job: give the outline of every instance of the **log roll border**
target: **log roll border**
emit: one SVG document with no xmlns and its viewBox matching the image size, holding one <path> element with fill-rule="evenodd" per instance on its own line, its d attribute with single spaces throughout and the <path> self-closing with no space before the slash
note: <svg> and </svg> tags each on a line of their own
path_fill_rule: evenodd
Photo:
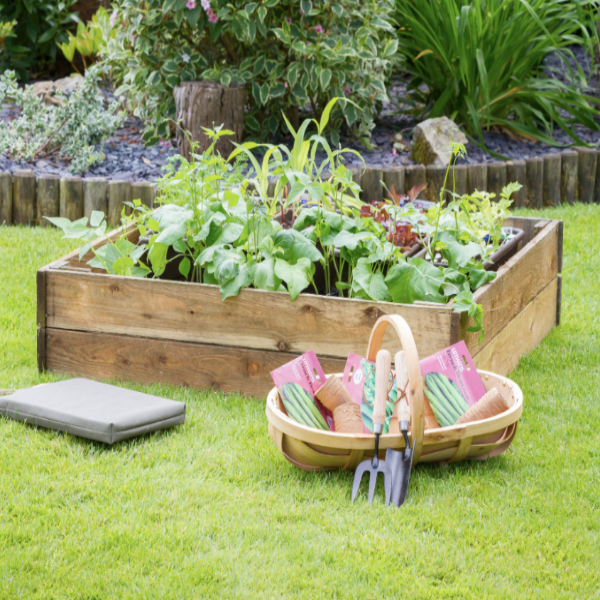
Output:
<svg viewBox="0 0 600 600">
<path fill-rule="evenodd" d="M 445 187 L 460 194 L 471 193 L 477 190 L 498 193 L 506 183 L 517 181 L 524 187 L 513 195 L 515 208 L 540 208 L 573 203 L 577 200 L 586 203 L 600 203 L 600 151 L 591 148 L 576 147 L 561 152 L 527 159 L 456 166 L 454 182 L 450 176 Z M 102 178 L 59 177 L 42 174 L 37 176 L 30 170 L 20 170 L 13 173 L 0 173 L 0 224 L 47 225 L 42 216 L 59 216 L 73 219 L 91 215 L 91 210 L 101 210 L 106 214 L 110 225 L 117 225 L 124 201 L 139 199 L 148 207 L 156 206 L 156 182 L 135 182 Z M 397 193 L 405 193 L 415 185 L 428 184 L 421 197 L 434 201 L 439 197 L 446 168 L 418 165 L 402 166 L 353 168 L 355 182 L 361 186 L 361 200 L 366 201 L 380 200 L 388 195 L 387 190 L 393 187 Z M 275 189 L 274 180 L 269 190 Z"/>
<path fill-rule="evenodd" d="M 55 175 L 41 174 L 37 176 L 31 170 L 22 170 L 12 173 L 0 173 L 0 225 L 34 225 L 47 226 L 51 224 L 42 217 L 64 217 L 74 220 L 84 216 L 89 218 L 93 210 L 103 211 L 110 226 L 118 226 L 124 201 L 140 200 L 145 205 L 151 208 L 156 205 L 156 182 L 132 182 L 128 180 L 111 180 L 104 178 L 59 177 Z"/>
</svg>

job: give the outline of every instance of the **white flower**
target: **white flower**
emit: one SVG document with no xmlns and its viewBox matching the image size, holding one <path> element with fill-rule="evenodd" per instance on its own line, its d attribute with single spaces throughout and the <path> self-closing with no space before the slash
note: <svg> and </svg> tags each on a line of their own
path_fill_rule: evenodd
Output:
<svg viewBox="0 0 600 600">
<path fill-rule="evenodd" d="M 185 52 L 182 56 L 182 58 L 183 62 L 188 63 L 190 60 L 190 56 L 186 53 Z"/>
<path fill-rule="evenodd" d="M 203 9 L 207 12 L 211 9 L 211 5 L 210 0 L 201 0 L 201 5 Z"/>
</svg>

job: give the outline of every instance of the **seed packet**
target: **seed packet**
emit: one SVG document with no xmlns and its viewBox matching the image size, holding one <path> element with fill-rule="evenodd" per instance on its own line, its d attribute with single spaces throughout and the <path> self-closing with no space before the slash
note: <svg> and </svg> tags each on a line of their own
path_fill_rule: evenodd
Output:
<svg viewBox="0 0 600 600">
<path fill-rule="evenodd" d="M 464 341 L 459 342 L 420 361 L 421 372 L 424 380 L 424 393 L 427 398 L 439 425 L 443 427 L 451 425 L 485 394 L 485 389 Z"/>
<path fill-rule="evenodd" d="M 326 380 L 325 375 L 317 358 L 315 352 L 311 350 L 276 369 L 270 372 L 277 389 L 286 384 L 298 385 L 306 391 L 316 406 L 319 412 L 325 421 L 330 431 L 335 431 L 334 423 L 332 413 L 319 402 L 315 397 L 316 392 Z"/>
<path fill-rule="evenodd" d="M 349 353 L 343 376 L 343 383 L 355 403 L 360 406 L 364 433 L 373 433 L 373 428 L 372 418 L 375 394 L 375 363 L 353 353 Z M 388 432 L 395 401 L 397 397 L 396 382 L 393 371 L 392 371 L 388 388 L 388 400 L 386 404 L 386 419 L 383 432 Z"/>
</svg>

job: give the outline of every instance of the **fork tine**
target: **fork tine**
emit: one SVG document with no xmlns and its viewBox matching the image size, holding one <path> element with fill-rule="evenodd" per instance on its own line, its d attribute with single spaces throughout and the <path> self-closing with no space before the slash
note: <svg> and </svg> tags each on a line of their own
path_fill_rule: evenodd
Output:
<svg viewBox="0 0 600 600">
<path fill-rule="evenodd" d="M 370 475 L 369 486 L 369 493 L 368 495 L 369 503 L 372 503 L 374 496 L 376 486 L 378 471 L 371 471 Z"/>
<path fill-rule="evenodd" d="M 354 501 L 359 489 L 363 474 L 368 466 L 362 463 L 356 468 L 355 474 L 352 491 L 351 502 Z"/>
</svg>

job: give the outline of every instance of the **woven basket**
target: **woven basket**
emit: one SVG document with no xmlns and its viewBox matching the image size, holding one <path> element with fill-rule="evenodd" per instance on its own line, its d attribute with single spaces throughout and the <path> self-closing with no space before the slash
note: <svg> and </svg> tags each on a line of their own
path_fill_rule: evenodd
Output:
<svg viewBox="0 0 600 600">
<path fill-rule="evenodd" d="M 425 414 L 432 411 L 424 396 L 417 349 L 410 328 L 404 319 L 397 315 L 385 315 L 376 322 L 370 337 L 367 355 L 367 360 L 374 361 L 380 348 L 385 331 L 390 324 L 399 337 L 404 351 L 409 379 L 408 398 L 411 411 L 410 443 L 415 442 L 413 465 L 419 462 L 454 462 L 465 459 L 483 460 L 501 454 L 510 446 L 516 434 L 517 422 L 522 412 L 522 393 L 518 385 L 509 379 L 483 370 L 478 370 L 486 391 L 495 386 L 509 405 L 509 410 L 494 417 L 479 421 L 446 427 L 425 429 Z M 374 436 L 370 434 L 350 434 L 325 431 L 307 427 L 288 417 L 276 389 L 272 388 L 267 397 L 266 408 L 270 437 L 289 462 L 303 470 L 333 470 L 337 469 L 354 470 L 363 459 L 374 455 Z M 404 449 L 404 440 L 400 432 L 380 436 L 380 455 L 384 458 L 386 448 Z M 341 373 L 327 376 L 342 378 Z"/>
</svg>

